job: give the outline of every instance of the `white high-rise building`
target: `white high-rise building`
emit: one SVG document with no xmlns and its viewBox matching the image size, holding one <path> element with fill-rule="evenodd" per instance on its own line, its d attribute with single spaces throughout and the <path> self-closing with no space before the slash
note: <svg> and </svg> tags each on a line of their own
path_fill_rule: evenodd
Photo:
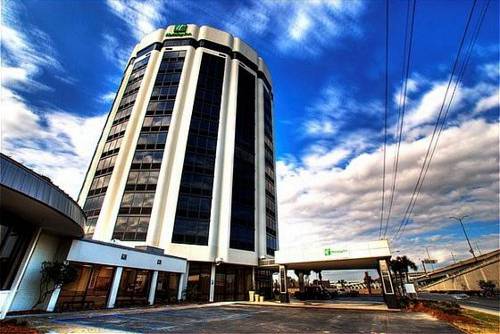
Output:
<svg viewBox="0 0 500 334">
<path fill-rule="evenodd" d="M 270 288 L 269 272 L 257 269 L 259 259 L 273 258 L 278 238 L 275 182 L 275 162 L 273 128 L 273 96 L 270 74 L 264 62 L 253 49 L 238 38 L 219 30 L 205 26 L 187 25 L 173 25 L 148 35 L 134 48 L 81 190 L 78 201 L 89 218 L 84 232 L 88 238 L 108 242 L 114 240 L 119 244 L 162 249 L 166 254 L 188 258 L 188 294 L 191 286 L 200 300 L 220 300 L 243 299 L 255 280 Z"/>
</svg>

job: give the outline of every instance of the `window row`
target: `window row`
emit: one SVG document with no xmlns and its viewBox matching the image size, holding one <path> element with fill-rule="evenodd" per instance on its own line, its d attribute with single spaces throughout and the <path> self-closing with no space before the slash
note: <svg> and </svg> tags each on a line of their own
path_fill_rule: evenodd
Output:
<svg viewBox="0 0 500 334">
<path fill-rule="evenodd" d="M 159 101 L 160 100 L 175 100 L 178 88 L 178 86 L 176 85 L 171 85 L 173 86 L 159 87 L 155 87 L 153 90 L 151 97 L 151 101 L 155 100 Z"/>
<path fill-rule="evenodd" d="M 95 176 L 111 172 L 112 171 L 116 161 L 117 155 L 115 155 L 106 157 L 100 159 L 97 166 Z"/>
<path fill-rule="evenodd" d="M 142 80 L 143 77 L 145 73 L 146 69 L 145 67 L 144 67 L 140 69 L 131 73 L 131 74 L 129 77 L 129 82 L 127 83 L 133 83 L 137 81 Z"/>
<path fill-rule="evenodd" d="M 128 177 L 126 186 L 126 190 L 149 190 L 154 190 L 158 181 L 159 171 L 131 171 Z M 153 187 L 149 187 L 150 186 L 155 186 Z M 153 188 L 149 189 L 148 188 Z"/>
<path fill-rule="evenodd" d="M 87 219 L 84 226 L 84 237 L 87 238 L 91 238 L 95 230 L 95 228 L 97 221 L 97 217 L 93 217 Z"/>
<path fill-rule="evenodd" d="M 126 191 L 123 196 L 119 211 L 120 214 L 150 214 L 153 205 L 155 192 L 130 192 Z"/>
<path fill-rule="evenodd" d="M 111 178 L 111 174 L 106 174 L 108 175 L 99 176 L 94 178 L 89 191 L 88 195 L 91 196 L 97 194 L 99 194 L 105 192 L 109 184 L 110 178 Z"/>
<path fill-rule="evenodd" d="M 139 80 L 132 83 L 128 83 L 123 94 L 123 96 L 125 96 L 130 95 L 130 94 L 138 91 L 141 85 L 142 81 L 143 80 Z"/>
<path fill-rule="evenodd" d="M 267 193 L 270 194 L 274 195 L 275 193 L 275 187 L 274 182 L 273 182 L 267 178 L 265 178 L 265 188 Z"/>
<path fill-rule="evenodd" d="M 174 83 L 178 83 L 180 80 L 181 73 L 165 73 L 163 74 L 159 73 L 156 78 L 155 85 L 168 85 Z"/>
<path fill-rule="evenodd" d="M 158 132 L 156 133 L 141 133 L 138 140 L 136 148 L 141 150 L 144 149 L 163 149 L 165 146 L 165 144 L 167 136 L 167 132 Z"/>
<path fill-rule="evenodd" d="M 271 197 L 267 194 L 266 195 L 266 212 L 268 212 L 272 215 L 275 215 L 276 212 L 276 208 L 275 199 Z"/>
<path fill-rule="evenodd" d="M 213 175 L 214 169 L 215 159 L 214 155 L 204 155 L 200 154 L 188 153 L 185 157 L 184 165 L 183 167 L 185 172 L 192 172 L 202 174 Z"/>
<path fill-rule="evenodd" d="M 179 51 L 169 51 L 164 53 L 162 57 L 162 62 L 163 60 L 168 61 L 183 61 L 184 57 L 185 59 L 186 51 L 181 50 Z"/>
<path fill-rule="evenodd" d="M 102 206 L 104 200 L 105 194 L 102 194 L 97 196 L 87 197 L 86 201 L 83 208 L 84 211 L 88 217 L 93 216 L 97 216 L 99 213 Z"/>
<path fill-rule="evenodd" d="M 140 60 L 135 62 L 133 66 L 132 72 L 137 71 L 142 68 L 146 66 L 147 66 L 149 60 L 149 56 L 147 56 Z"/>
<path fill-rule="evenodd" d="M 127 241 L 145 241 L 147 233 L 150 217 L 148 216 L 119 216 L 118 215 L 113 234 L 113 239 L 117 239 Z"/>
<path fill-rule="evenodd" d="M 117 152 L 118 152 L 119 149 L 121 145 L 123 138 L 124 137 L 120 137 L 111 141 L 106 142 L 104 146 L 102 155 L 100 156 L 102 157 L 111 155 Z"/>
<path fill-rule="evenodd" d="M 266 250 L 268 255 L 274 255 L 275 252 L 277 248 L 277 242 L 276 237 L 268 234 L 266 236 Z"/>
<path fill-rule="evenodd" d="M 133 108 L 133 106 L 130 106 L 124 109 L 119 109 L 115 115 L 115 117 L 113 123 L 114 124 L 120 123 L 121 122 L 126 119 L 129 119 Z"/>
<path fill-rule="evenodd" d="M 218 123 L 220 111 L 220 104 L 212 104 L 206 103 L 201 100 L 195 99 L 194 103 L 193 112 L 193 116 L 191 117 L 195 117 L 204 120 L 210 120 L 217 121 Z"/>
<path fill-rule="evenodd" d="M 137 93 L 134 93 L 134 94 L 127 96 L 125 96 L 121 99 L 119 107 L 122 108 L 124 108 L 133 105 L 136 99 L 137 95 Z"/>
<path fill-rule="evenodd" d="M 176 219 L 174 232 L 172 238 L 173 243 L 191 244 L 200 245 L 208 245 L 209 221 L 191 220 L 189 219 L 179 218 Z"/>
<path fill-rule="evenodd" d="M 149 151 L 136 151 L 133 158 L 132 165 L 132 169 L 160 169 L 161 163 L 163 156 L 163 150 L 153 151 Z"/>
<path fill-rule="evenodd" d="M 195 218 L 205 220 L 210 220 L 211 202 L 211 198 L 207 197 L 194 196 L 186 195 L 181 194 L 179 197 L 176 215 L 179 217 L 188 218 Z"/>
<path fill-rule="evenodd" d="M 172 116 L 170 115 L 164 115 L 162 116 L 147 116 L 145 117 L 143 122 L 142 131 L 146 130 L 151 132 L 156 131 L 163 131 L 167 130 L 170 124 Z"/>
<path fill-rule="evenodd" d="M 116 138 L 123 135 L 125 131 L 128 124 L 128 120 L 127 120 L 123 122 L 112 126 L 109 133 L 107 138 L 108 140 L 111 139 Z"/>
<path fill-rule="evenodd" d="M 149 102 L 146 114 L 149 115 L 171 115 L 173 110 L 175 101 L 171 100 L 172 101 L 159 101 L 161 102 L 153 101 Z"/>
<path fill-rule="evenodd" d="M 212 192 L 213 181 L 213 177 L 209 175 L 205 175 L 185 172 L 187 173 L 183 174 L 181 183 L 180 188 L 181 186 L 181 192 L 186 193 L 194 194 L 195 195 L 199 195 L 210 196 Z"/>
<path fill-rule="evenodd" d="M 190 132 L 187 145 L 187 149 L 189 152 L 193 152 L 205 154 L 209 153 L 214 154 L 216 150 L 217 144 L 217 139 L 209 137 L 203 136 L 192 135 L 190 130 Z"/>
<path fill-rule="evenodd" d="M 272 215 L 266 214 L 266 229 L 273 230 L 271 231 L 276 231 L 277 229 L 277 225 L 276 220 L 274 215 Z"/>
<path fill-rule="evenodd" d="M 166 62 L 162 61 L 162 62 L 160 65 L 158 73 L 181 73 L 182 71 L 183 66 L 183 62 Z"/>
</svg>

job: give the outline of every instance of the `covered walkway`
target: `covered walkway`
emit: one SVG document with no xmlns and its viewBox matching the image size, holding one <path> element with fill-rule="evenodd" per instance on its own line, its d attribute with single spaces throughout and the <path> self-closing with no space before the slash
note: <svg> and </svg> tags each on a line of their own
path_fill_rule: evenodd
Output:
<svg viewBox="0 0 500 334">
<path fill-rule="evenodd" d="M 388 244 L 386 240 L 375 241 L 359 243 L 346 243 L 338 244 L 332 247 L 312 247 L 300 249 L 295 248 L 289 249 L 281 249 L 275 253 L 275 262 L 262 265 L 278 267 L 279 271 L 281 302 L 290 302 L 287 284 L 287 270 L 337 270 L 360 269 L 373 269 L 377 270 L 381 279 L 383 291 L 383 297 L 385 302 L 389 308 L 397 308 L 397 304 L 388 262 L 391 257 L 391 253 Z"/>
</svg>

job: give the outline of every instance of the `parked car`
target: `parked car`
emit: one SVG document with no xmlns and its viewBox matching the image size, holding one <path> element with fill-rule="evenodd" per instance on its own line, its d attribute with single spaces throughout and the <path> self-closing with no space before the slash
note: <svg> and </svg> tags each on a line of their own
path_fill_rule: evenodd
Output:
<svg viewBox="0 0 500 334">
<path fill-rule="evenodd" d="M 295 297 L 296 297 L 301 300 L 324 300 L 331 299 L 332 297 L 328 291 L 322 287 L 320 286 L 306 286 L 303 293 L 297 292 L 295 293 Z"/>
<path fill-rule="evenodd" d="M 460 294 L 452 294 L 451 296 L 455 299 L 459 300 L 468 299 L 469 297 L 469 295 L 462 293 Z"/>
</svg>

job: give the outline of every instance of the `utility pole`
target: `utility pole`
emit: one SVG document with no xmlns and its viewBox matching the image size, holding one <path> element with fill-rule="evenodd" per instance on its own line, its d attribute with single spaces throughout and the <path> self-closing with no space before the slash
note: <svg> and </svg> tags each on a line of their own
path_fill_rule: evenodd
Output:
<svg viewBox="0 0 500 334">
<path fill-rule="evenodd" d="M 431 260 L 428 249 L 427 245 L 425 248 L 426 248 L 427 255 L 427 259 Z M 434 270 L 434 266 L 432 262 L 431 261 L 431 266 L 433 272 Z"/>
<path fill-rule="evenodd" d="M 480 249 L 477 241 L 475 241 L 476 248 L 480 256 L 481 255 L 482 255 L 481 249 Z"/>
<path fill-rule="evenodd" d="M 450 217 L 448 218 L 453 219 L 459 221 L 463 230 L 465 237 L 469 246 L 469 251 L 473 256 L 476 262 L 477 260 L 477 259 L 473 248 L 471 244 L 468 236 L 466 231 L 462 220 L 467 217 L 469 216 L 465 215 L 461 217 Z"/>
<path fill-rule="evenodd" d="M 452 258 L 454 263 L 456 264 L 456 260 L 454 255 L 452 251 L 450 251 Z"/>
</svg>

